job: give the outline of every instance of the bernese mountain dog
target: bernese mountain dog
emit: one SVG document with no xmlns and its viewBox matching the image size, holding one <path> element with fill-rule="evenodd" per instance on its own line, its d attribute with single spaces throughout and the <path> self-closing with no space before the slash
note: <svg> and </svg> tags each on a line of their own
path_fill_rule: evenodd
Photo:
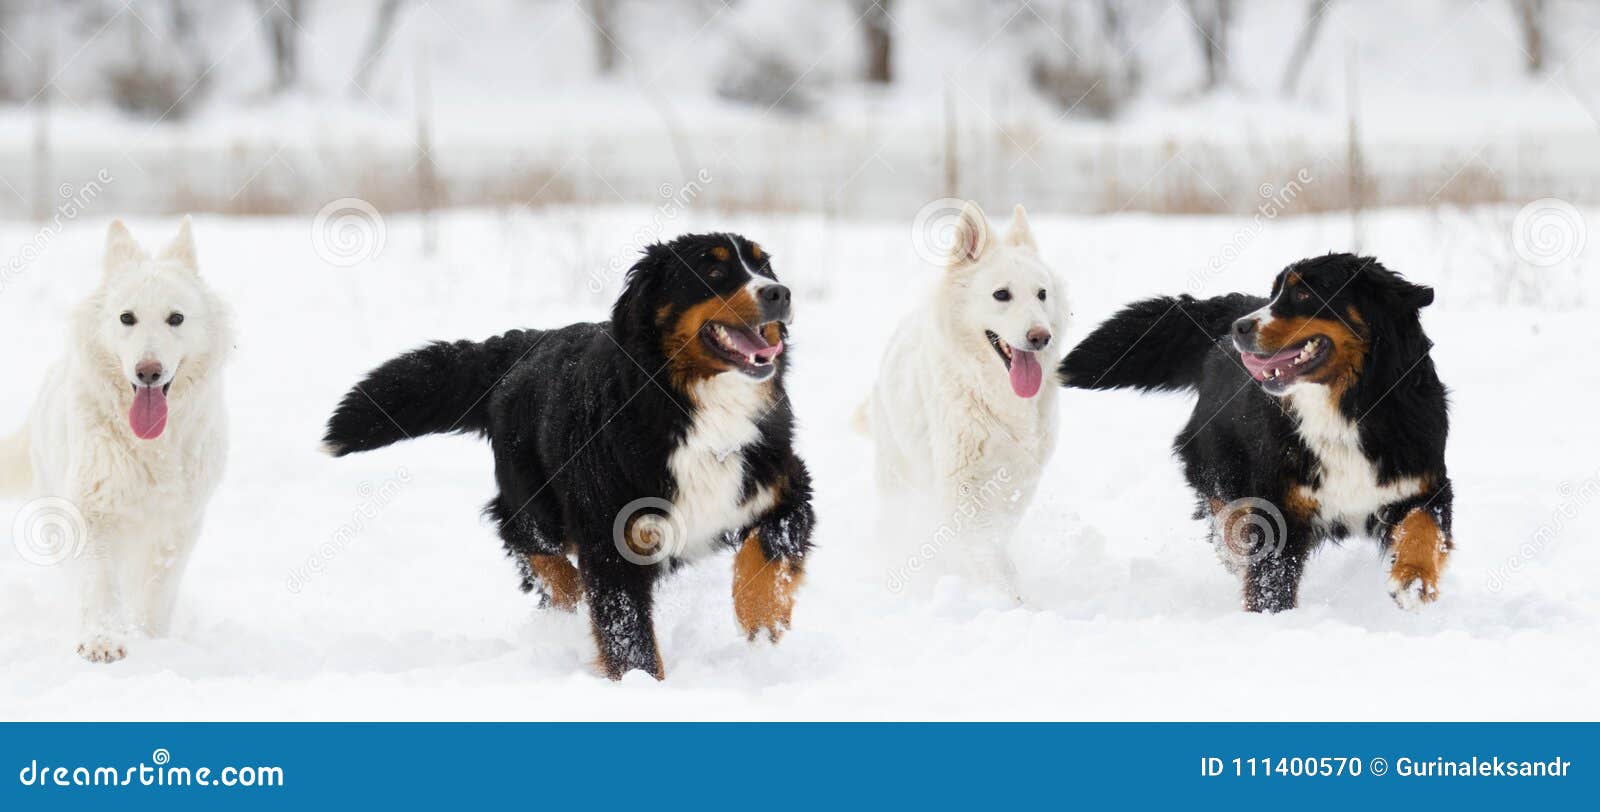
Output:
<svg viewBox="0 0 1600 812">
<path fill-rule="evenodd" d="M 1087 389 L 1193 390 L 1199 401 L 1174 445 L 1187 479 L 1199 498 L 1198 518 L 1212 521 L 1212 539 L 1226 565 L 1242 578 L 1245 609 L 1270 612 L 1294 608 L 1306 561 L 1321 542 L 1361 534 L 1377 538 L 1387 555 L 1389 594 L 1405 609 L 1436 600 L 1440 576 L 1452 547 L 1450 481 L 1446 474 L 1447 403 L 1418 314 L 1434 297 L 1432 289 L 1409 282 L 1371 257 L 1331 254 L 1294 263 L 1278 274 L 1267 299 L 1238 293 L 1199 301 L 1190 296 L 1152 298 L 1129 305 L 1092 332 L 1063 361 L 1059 369 L 1065 386 Z"/>
<path fill-rule="evenodd" d="M 660 679 L 665 675 L 651 619 L 653 585 L 667 570 L 726 547 L 737 547 L 732 588 L 736 618 L 750 640 L 763 633 L 775 642 L 788 627 L 814 524 L 809 473 L 792 446 L 795 423 L 784 385 L 792 294 L 776 277 L 769 253 L 740 235 L 689 235 L 648 247 L 628 274 L 609 321 L 514 331 L 482 341 L 437 342 L 385 362 L 345 395 L 329 422 L 324 440 L 330 454 L 341 456 L 429 433 L 478 432 L 491 443 L 499 493 L 485 508 L 523 576 L 523 590 L 540 592 L 542 604 L 572 611 L 586 599 L 603 672 L 614 680 L 637 668 Z"/>
</svg>

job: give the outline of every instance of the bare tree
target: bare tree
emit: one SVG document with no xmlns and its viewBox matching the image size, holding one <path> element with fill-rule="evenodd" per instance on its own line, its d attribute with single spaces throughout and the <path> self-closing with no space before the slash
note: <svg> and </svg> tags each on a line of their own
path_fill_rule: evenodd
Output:
<svg viewBox="0 0 1600 812">
<path fill-rule="evenodd" d="M 870 82 L 887 84 L 893 81 L 892 66 L 893 35 L 889 11 L 893 0 L 855 0 L 865 35 L 867 52 L 866 79 Z"/>
<path fill-rule="evenodd" d="M 189 0 L 169 0 L 169 10 L 173 39 L 178 49 L 189 63 L 188 67 L 197 76 L 205 76 L 209 67 L 207 53 L 203 39 L 200 35 Z"/>
<path fill-rule="evenodd" d="M 119 20 L 121 8 L 101 7 L 100 12 L 109 15 L 101 25 L 105 30 L 118 26 L 127 36 L 126 46 L 115 49 L 117 56 L 102 68 L 102 76 L 109 88 L 112 102 L 123 110 L 157 120 L 182 119 L 207 94 L 211 66 L 196 18 L 197 0 L 168 0 L 164 4 L 152 1 L 143 6 L 146 16 L 130 15 L 131 20 Z M 164 6 L 165 16 L 154 12 Z"/>
<path fill-rule="evenodd" d="M 354 87 L 363 95 L 371 95 L 371 79 L 384 52 L 388 46 L 404 0 L 383 0 L 379 7 L 364 51 L 364 55 L 353 80 Z"/>
<path fill-rule="evenodd" d="M 280 92 L 293 86 L 299 79 L 299 35 L 304 16 L 302 0 L 256 0 L 262 11 L 262 20 L 272 57 L 273 76 L 270 88 L 272 92 Z"/>
<path fill-rule="evenodd" d="M 1538 75 L 1544 70 L 1546 53 L 1547 4 L 1545 0 L 1512 0 L 1513 9 L 1522 38 L 1522 49 L 1525 55 L 1527 72 L 1531 75 Z"/>
<path fill-rule="evenodd" d="M 614 0 L 588 0 L 590 22 L 596 30 L 596 44 L 598 57 L 598 69 L 601 74 L 609 75 L 615 72 L 621 54 L 616 39 L 614 22 L 612 14 Z"/>
<path fill-rule="evenodd" d="M 1142 81 L 1142 74 L 1136 52 L 1136 41 L 1132 38 L 1128 16 L 1128 0 L 1101 0 L 1101 22 L 1105 38 L 1114 52 L 1113 56 L 1120 67 L 1120 87 L 1115 89 L 1119 96 L 1126 97 L 1135 94 Z"/>
<path fill-rule="evenodd" d="M 1043 36 L 1032 36 L 1033 45 L 1026 62 L 1028 80 L 1033 89 L 1065 111 L 1093 118 L 1110 118 L 1115 116 L 1123 104 L 1136 93 L 1141 77 L 1135 42 L 1131 39 L 1129 15 L 1137 4 L 1129 0 L 1100 0 L 1096 3 L 1058 2 L 1032 13 Z"/>
<path fill-rule="evenodd" d="M 1320 30 L 1334 0 L 1308 0 L 1306 18 L 1290 54 L 1290 58 L 1281 83 L 1281 93 L 1285 96 L 1292 96 L 1295 92 L 1305 65 L 1316 42 Z"/>
<path fill-rule="evenodd" d="M 1227 81 L 1229 50 L 1229 35 L 1234 15 L 1233 0 L 1188 0 L 1190 15 L 1198 34 L 1206 71 L 1204 89 L 1208 91 L 1215 89 Z"/>
</svg>

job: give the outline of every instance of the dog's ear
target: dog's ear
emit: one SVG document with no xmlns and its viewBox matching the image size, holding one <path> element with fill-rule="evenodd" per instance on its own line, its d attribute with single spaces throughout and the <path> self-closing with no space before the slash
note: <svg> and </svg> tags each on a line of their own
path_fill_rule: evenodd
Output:
<svg viewBox="0 0 1600 812">
<path fill-rule="evenodd" d="M 173 261 L 192 271 L 198 272 L 197 256 L 192 231 L 192 225 L 190 216 L 186 215 L 180 221 L 177 234 L 162 250 L 159 255 L 159 259 Z"/>
<path fill-rule="evenodd" d="M 986 216 L 976 202 L 968 200 L 964 203 L 958 215 L 951 250 L 950 267 L 959 267 L 973 262 L 983 255 L 988 246 L 991 230 Z"/>
<path fill-rule="evenodd" d="M 120 219 L 114 219 L 108 228 L 105 247 L 104 268 L 109 272 L 128 262 L 146 259 L 147 255 L 126 226 Z"/>
<path fill-rule="evenodd" d="M 1409 310 L 1418 310 L 1433 303 L 1435 295 L 1431 287 L 1410 282 L 1398 274 L 1374 263 L 1365 266 L 1364 271 L 1381 292 Z"/>
<path fill-rule="evenodd" d="M 648 327 L 653 328 L 655 315 L 651 309 L 656 300 L 662 277 L 668 272 L 668 263 L 678 261 L 670 246 L 655 242 L 645 248 L 641 256 L 625 275 L 622 290 L 612 307 L 612 334 L 621 344 L 628 345 L 644 337 L 641 333 Z"/>
<path fill-rule="evenodd" d="M 1008 244 L 1037 251 L 1037 247 L 1030 226 L 1025 209 L 1022 204 L 1015 204 L 1012 222 L 1007 232 L 1005 240 Z"/>
</svg>

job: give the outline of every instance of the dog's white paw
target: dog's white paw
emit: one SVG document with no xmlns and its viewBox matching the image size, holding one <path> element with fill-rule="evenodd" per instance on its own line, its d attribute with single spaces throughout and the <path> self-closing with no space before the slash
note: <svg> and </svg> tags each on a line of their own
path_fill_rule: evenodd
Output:
<svg viewBox="0 0 1600 812">
<path fill-rule="evenodd" d="M 1418 612 L 1427 604 L 1437 600 L 1439 593 L 1436 583 L 1430 583 L 1421 576 L 1412 575 L 1404 580 L 1400 577 L 1390 577 L 1388 584 L 1389 594 L 1400 608 L 1407 611 Z"/>
<path fill-rule="evenodd" d="M 105 636 L 96 636 L 79 644 L 77 648 L 78 654 L 90 662 L 105 663 L 112 663 L 123 659 L 126 655 L 126 647 L 122 642 Z"/>
</svg>

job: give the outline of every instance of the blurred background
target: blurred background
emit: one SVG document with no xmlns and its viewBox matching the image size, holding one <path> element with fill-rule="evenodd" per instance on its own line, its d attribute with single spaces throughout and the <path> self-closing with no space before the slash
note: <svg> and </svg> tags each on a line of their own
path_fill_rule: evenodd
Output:
<svg viewBox="0 0 1600 812">
<path fill-rule="evenodd" d="M 386 212 L 464 206 L 655 205 L 682 195 L 719 209 L 898 218 L 938 196 L 1026 201 L 1036 209 L 1065 212 L 1251 213 L 1302 170 L 1311 177 L 1293 203 L 1297 213 L 1389 205 L 1435 206 L 1592 195 L 1600 181 L 1597 118 L 1600 113 L 1600 4 L 1580 0 L 636 0 L 8 0 L 0 4 L 0 215 L 48 218 L 63 194 L 107 173 L 97 205 L 132 213 L 308 214 L 334 198 L 357 197 Z"/>
</svg>

